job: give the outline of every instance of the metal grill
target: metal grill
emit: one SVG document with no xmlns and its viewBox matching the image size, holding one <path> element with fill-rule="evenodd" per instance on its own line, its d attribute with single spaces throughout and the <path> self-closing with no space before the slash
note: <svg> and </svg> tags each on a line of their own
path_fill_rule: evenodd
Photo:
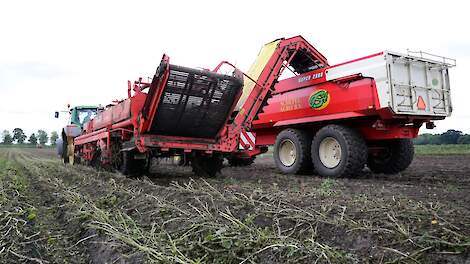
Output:
<svg viewBox="0 0 470 264">
<path fill-rule="evenodd" d="M 226 122 L 230 110 L 238 93 L 240 92 L 242 85 L 242 81 L 234 77 L 211 72 L 178 66 L 174 65 L 170 65 L 170 72 L 168 80 L 157 109 L 157 112 L 150 131 L 152 133 L 162 135 L 203 138 L 215 138 L 218 132 Z"/>
</svg>

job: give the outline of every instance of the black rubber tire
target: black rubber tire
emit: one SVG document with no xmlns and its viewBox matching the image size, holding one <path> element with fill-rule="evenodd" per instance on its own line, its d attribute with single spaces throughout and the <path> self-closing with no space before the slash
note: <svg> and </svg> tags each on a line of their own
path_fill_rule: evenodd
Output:
<svg viewBox="0 0 470 264">
<path fill-rule="evenodd" d="M 233 167 L 243 167 L 252 165 L 254 162 L 256 157 L 244 158 L 234 157 L 231 157 L 227 158 L 229 165 Z"/>
<path fill-rule="evenodd" d="M 351 128 L 340 125 L 327 125 L 319 130 L 316 134 L 312 142 L 311 155 L 314 167 L 318 174 L 325 177 L 353 177 L 359 175 L 362 171 L 367 161 L 368 149 L 365 140 L 358 132 Z M 341 149 L 341 156 L 339 164 L 333 168 L 328 168 L 321 162 L 319 152 L 320 143 L 327 137 L 331 137 L 337 140 Z"/>
<path fill-rule="evenodd" d="M 312 138 L 311 133 L 303 130 L 289 128 L 282 131 L 277 135 L 276 140 L 274 147 L 274 151 L 273 155 L 274 159 L 276 165 L 282 173 L 287 174 L 309 174 L 313 173 L 313 167 L 311 158 L 310 154 L 311 142 Z M 296 150 L 296 160 L 293 165 L 289 166 L 285 166 L 281 161 L 279 155 L 279 149 L 280 145 L 285 139 L 289 139 L 294 143 Z"/>
<path fill-rule="evenodd" d="M 93 155 L 92 159 L 89 164 L 92 167 L 96 169 L 98 169 L 102 168 L 101 159 L 101 151 L 96 149 Z"/>
<path fill-rule="evenodd" d="M 131 161 L 130 152 L 128 151 L 124 151 L 120 153 L 122 158 L 120 165 L 119 171 L 123 174 L 125 175 L 129 175 L 130 174 L 132 169 L 131 166 Z"/>
<path fill-rule="evenodd" d="M 62 138 L 58 138 L 56 142 L 56 152 L 57 156 L 58 156 L 62 158 L 63 156 L 63 142 Z"/>
<path fill-rule="evenodd" d="M 67 140 L 66 138 L 62 140 L 62 157 L 64 164 L 68 164 L 69 162 L 69 158 L 67 154 L 68 154 L 68 147 Z"/>
<path fill-rule="evenodd" d="M 198 176 L 203 177 L 214 177 L 220 172 L 223 167 L 223 157 L 220 155 L 215 154 L 211 156 L 195 155 L 191 157 L 191 161 L 190 161 L 193 172 Z"/>
<path fill-rule="evenodd" d="M 121 156 L 122 154 L 122 158 L 121 165 L 119 171 L 123 174 L 129 176 L 142 176 L 146 171 L 148 166 L 147 165 L 147 160 L 135 160 L 133 151 L 122 151 Z"/>
<path fill-rule="evenodd" d="M 178 166 L 189 166 L 190 164 L 190 157 L 189 159 L 188 155 L 184 154 L 180 156 L 180 158 L 176 164 Z"/>
<path fill-rule="evenodd" d="M 396 139 L 392 140 L 384 140 L 378 144 L 385 147 L 385 152 L 378 155 L 370 155 L 368 159 L 367 165 L 371 171 L 377 173 L 392 174 L 396 174 L 408 168 L 412 162 L 414 157 L 414 148 L 413 143 L 411 139 Z"/>
</svg>

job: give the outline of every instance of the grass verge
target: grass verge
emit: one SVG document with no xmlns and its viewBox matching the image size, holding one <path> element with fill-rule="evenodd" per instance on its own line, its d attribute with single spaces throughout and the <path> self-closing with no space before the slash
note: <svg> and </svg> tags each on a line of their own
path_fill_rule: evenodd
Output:
<svg viewBox="0 0 470 264">
<path fill-rule="evenodd" d="M 416 155 L 470 155 L 470 144 L 452 144 L 448 145 L 415 145 L 415 151 Z"/>
</svg>

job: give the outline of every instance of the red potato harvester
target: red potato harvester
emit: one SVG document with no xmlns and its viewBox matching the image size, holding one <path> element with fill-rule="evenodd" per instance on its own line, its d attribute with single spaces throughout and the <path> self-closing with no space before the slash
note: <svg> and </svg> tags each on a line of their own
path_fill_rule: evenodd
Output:
<svg viewBox="0 0 470 264">
<path fill-rule="evenodd" d="M 73 141 L 74 158 L 68 162 L 84 162 L 91 165 L 117 169 L 126 174 L 143 174 L 148 168 L 152 158 L 179 156 L 187 158 L 197 175 L 213 176 L 222 169 L 223 158 L 228 158 L 230 165 L 250 165 L 258 154 L 265 153 L 272 144 L 275 163 L 283 173 L 315 173 L 325 176 L 341 177 L 358 175 L 366 164 L 374 172 L 396 173 L 407 168 L 413 158 L 412 138 L 416 137 L 422 124 L 433 127 L 433 121 L 448 117 L 452 110 L 450 98 L 448 68 L 455 65 L 455 60 L 423 53 L 413 56 L 386 51 L 330 67 L 326 58 L 301 36 L 276 40 L 264 45 L 250 69 L 245 74 L 224 60 L 213 71 L 194 69 L 170 64 L 168 56 L 164 55 L 150 84 L 139 80 L 128 86 L 128 98 L 110 106 L 84 125 L 83 133 Z M 232 75 L 219 74 L 220 66 L 227 64 L 235 69 Z M 278 81 L 285 69 L 293 77 Z"/>
</svg>

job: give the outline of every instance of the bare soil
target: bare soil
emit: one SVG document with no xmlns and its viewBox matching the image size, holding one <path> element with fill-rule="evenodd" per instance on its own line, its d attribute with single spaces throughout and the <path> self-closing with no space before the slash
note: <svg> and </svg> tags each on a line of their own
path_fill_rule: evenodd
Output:
<svg viewBox="0 0 470 264">
<path fill-rule="evenodd" d="M 250 167 L 225 167 L 217 178 L 199 178 L 194 176 L 189 167 L 179 167 L 164 160 L 154 166 L 151 174 L 139 179 L 127 178 L 120 174 L 102 171 L 80 165 L 66 166 L 54 157 L 53 150 L 47 149 L 0 149 L 0 263 L 333 263 L 470 263 L 470 155 L 442 156 L 417 156 L 410 168 L 398 175 L 374 174 L 365 170 L 361 177 L 352 179 L 328 179 L 313 175 L 292 176 L 279 173 L 270 157 L 260 158 Z"/>
</svg>

